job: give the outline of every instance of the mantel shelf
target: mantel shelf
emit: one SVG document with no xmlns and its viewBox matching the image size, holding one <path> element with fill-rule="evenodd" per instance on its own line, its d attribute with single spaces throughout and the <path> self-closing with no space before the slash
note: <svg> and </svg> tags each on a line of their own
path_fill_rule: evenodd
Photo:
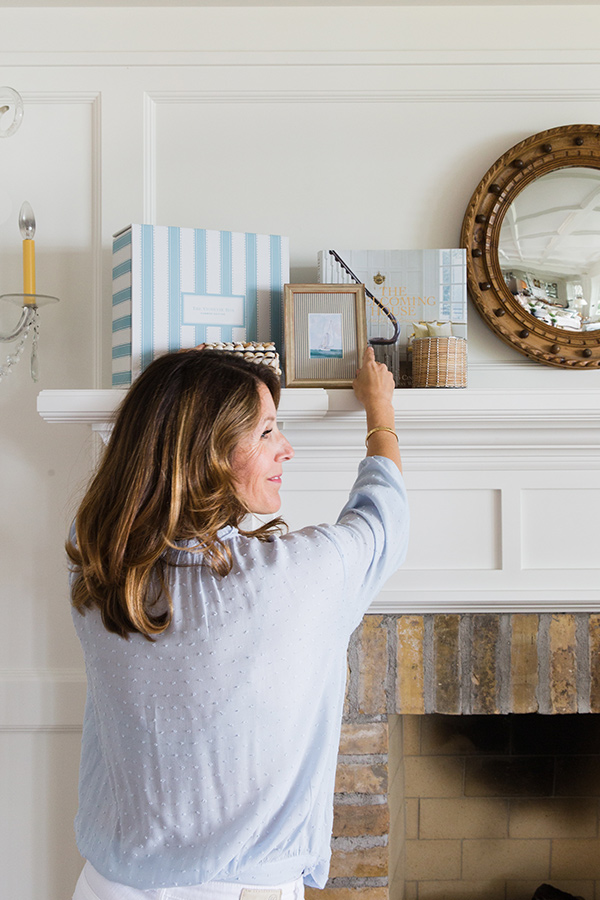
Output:
<svg viewBox="0 0 600 900">
<path fill-rule="evenodd" d="M 429 428 L 438 425 L 462 427 L 467 421 L 489 427 L 513 423 L 521 427 L 527 422 L 533 428 L 537 423 L 552 424 L 564 431 L 578 422 L 585 422 L 589 426 L 600 425 L 600 391 L 588 391 L 476 390 L 415 389 L 394 391 L 394 404 L 398 420 L 409 426 Z M 50 423 L 109 425 L 126 391 L 121 389 L 102 390 L 43 390 L 38 396 L 37 410 L 43 419 Z M 278 418 L 280 422 L 336 420 L 349 424 L 353 422 L 364 424 L 364 411 L 350 390 L 313 389 L 282 389 Z"/>
<path fill-rule="evenodd" d="M 578 468 L 583 465 L 600 470 L 600 392 L 576 392 L 423 389 L 395 391 L 396 424 L 404 458 L 417 468 L 514 467 Z M 278 414 L 279 426 L 288 433 L 294 448 L 317 461 L 335 453 L 342 466 L 364 453 L 365 413 L 351 390 L 315 389 L 283 389 Z M 125 390 L 45 390 L 38 395 L 38 412 L 47 423 L 86 424 L 107 439 L 117 407 L 125 394 Z"/>
</svg>

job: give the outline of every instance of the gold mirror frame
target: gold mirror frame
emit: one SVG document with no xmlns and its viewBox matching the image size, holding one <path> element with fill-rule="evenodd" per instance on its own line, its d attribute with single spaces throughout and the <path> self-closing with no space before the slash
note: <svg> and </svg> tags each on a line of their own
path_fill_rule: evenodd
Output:
<svg viewBox="0 0 600 900">
<path fill-rule="evenodd" d="M 525 310 L 511 294 L 502 274 L 498 252 L 501 225 L 511 203 L 524 188 L 539 177 L 553 171 L 575 166 L 600 169 L 600 125 L 569 125 L 543 131 L 520 142 L 500 157 L 484 176 L 474 193 L 466 210 L 461 233 L 461 246 L 467 250 L 467 283 L 469 296 L 488 325 L 500 339 L 528 357 L 544 364 L 563 368 L 596 369 L 600 368 L 600 331 L 580 332 L 566 331 L 539 320 Z"/>
</svg>

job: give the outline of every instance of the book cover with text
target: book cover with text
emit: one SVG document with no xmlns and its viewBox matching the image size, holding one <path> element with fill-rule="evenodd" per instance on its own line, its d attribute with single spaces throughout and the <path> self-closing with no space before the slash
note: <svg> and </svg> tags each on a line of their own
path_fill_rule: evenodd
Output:
<svg viewBox="0 0 600 900">
<path fill-rule="evenodd" d="M 390 338 L 394 332 L 394 325 L 382 307 L 386 308 L 396 319 L 400 330 L 395 344 L 375 345 L 376 357 L 387 364 L 394 375 L 397 387 L 411 387 L 411 343 L 414 337 L 441 336 L 450 335 L 467 339 L 467 326 L 466 251 L 461 249 L 405 250 L 347 250 L 335 248 L 337 255 L 347 265 L 345 269 L 327 249 L 318 252 L 318 279 L 320 283 L 348 283 L 354 281 L 347 269 L 351 271 L 379 303 L 367 298 L 367 338 Z"/>
</svg>

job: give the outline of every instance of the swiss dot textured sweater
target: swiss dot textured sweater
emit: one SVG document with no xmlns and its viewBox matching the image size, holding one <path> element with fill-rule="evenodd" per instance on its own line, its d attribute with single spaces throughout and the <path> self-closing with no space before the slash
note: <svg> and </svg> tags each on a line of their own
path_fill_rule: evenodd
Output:
<svg viewBox="0 0 600 900">
<path fill-rule="evenodd" d="M 264 885 L 285 883 L 303 876 L 306 885 L 323 887 L 328 876 L 335 771 L 344 696 L 347 642 L 376 594 L 405 558 L 408 536 L 408 511 L 403 479 L 395 465 L 383 457 L 363 459 L 348 501 L 335 525 L 312 526 L 265 542 L 244 537 L 234 528 L 222 529 L 233 555 L 233 570 L 223 578 L 216 577 L 183 543 L 167 573 L 175 610 L 171 626 L 151 644 L 136 632 L 126 640 L 104 629 L 98 610 L 72 614 L 84 652 L 88 683 L 83 733 L 76 835 L 80 852 L 105 878 L 142 889 L 201 884 L 212 880 Z"/>
</svg>

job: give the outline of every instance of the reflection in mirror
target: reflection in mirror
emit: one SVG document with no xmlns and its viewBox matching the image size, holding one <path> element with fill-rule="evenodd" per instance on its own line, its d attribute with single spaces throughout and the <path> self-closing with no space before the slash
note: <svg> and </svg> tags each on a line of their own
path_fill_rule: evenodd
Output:
<svg viewBox="0 0 600 900">
<path fill-rule="evenodd" d="M 527 312 L 539 320 L 566 331 L 585 332 L 600 330 L 600 170 L 584 167 L 569 167 L 550 172 L 534 180 L 518 194 L 508 208 L 501 226 L 498 247 L 499 263 L 509 291 Z"/>
<path fill-rule="evenodd" d="M 469 296 L 485 321 L 500 339 L 528 357 L 542 363 L 567 369 L 600 370 L 600 252 L 600 125 L 582 124 L 555 127 L 528 137 L 504 153 L 486 172 L 473 194 L 465 212 L 460 242 L 467 250 L 467 280 Z"/>
</svg>

